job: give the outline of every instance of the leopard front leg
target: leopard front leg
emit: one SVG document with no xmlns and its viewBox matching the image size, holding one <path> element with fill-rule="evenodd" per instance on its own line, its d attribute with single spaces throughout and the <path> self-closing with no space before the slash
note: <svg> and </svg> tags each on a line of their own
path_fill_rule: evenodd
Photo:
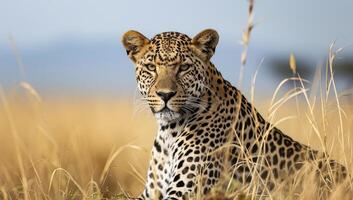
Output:
<svg viewBox="0 0 353 200">
<path fill-rule="evenodd" d="M 143 192 L 136 198 L 132 198 L 132 200 L 141 200 L 158 199 L 156 194 L 160 193 L 160 191 L 156 188 L 155 188 L 153 183 L 154 181 L 150 178 L 150 174 L 153 174 L 153 171 L 151 165 L 150 166 L 148 172 L 148 176 Z"/>
<path fill-rule="evenodd" d="M 179 159 L 174 162 L 172 166 L 171 181 L 169 186 L 166 191 L 166 196 L 163 198 L 166 200 L 175 199 L 173 200 L 186 199 L 199 194 L 203 195 L 207 193 L 211 188 L 219 179 L 221 171 L 221 167 L 216 157 L 208 155 L 206 151 L 201 152 L 201 146 L 191 150 L 183 148 L 178 148 L 184 152 L 180 152 L 175 156 Z"/>
<path fill-rule="evenodd" d="M 149 200 L 162 199 L 165 195 L 165 190 L 169 184 L 168 179 L 167 172 L 169 171 L 170 161 L 168 158 L 168 152 L 166 152 L 166 146 L 158 136 L 154 141 L 154 145 L 152 149 L 152 157 L 150 161 L 147 175 L 147 179 L 144 190 L 140 196 L 136 199 Z"/>
</svg>

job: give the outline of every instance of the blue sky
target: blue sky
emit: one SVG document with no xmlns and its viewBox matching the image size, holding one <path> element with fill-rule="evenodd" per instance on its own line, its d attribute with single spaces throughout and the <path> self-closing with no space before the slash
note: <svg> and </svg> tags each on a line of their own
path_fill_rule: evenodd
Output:
<svg viewBox="0 0 353 200">
<path fill-rule="evenodd" d="M 126 30 L 135 29 L 150 37 L 160 32 L 171 30 L 187 33 L 191 36 L 206 28 L 212 28 L 217 29 L 221 37 L 217 53 L 214 58 L 215 64 L 225 72 L 227 78 L 236 79 L 239 66 L 239 54 L 242 47 L 239 43 L 243 29 L 246 23 L 247 1 L 243 0 L 208 1 L 203 0 L 156 1 L 121 1 L 65 0 L 56 1 L 50 0 L 37 0 L 33 1 L 17 0 L 6 1 L 0 0 L 0 82 L 6 86 L 11 86 L 19 80 L 18 71 L 8 40 L 9 34 L 14 37 L 24 61 L 26 73 L 29 81 L 42 90 L 49 91 L 55 88 L 62 92 L 93 91 L 108 90 L 112 92 L 132 87 L 134 83 L 132 65 L 124 54 L 119 41 L 121 36 Z M 252 35 L 249 56 L 249 69 L 246 77 L 250 78 L 261 59 L 273 55 L 287 56 L 290 52 L 312 58 L 314 64 L 320 61 L 327 51 L 329 44 L 333 41 L 337 41 L 337 46 L 341 47 L 353 44 L 353 0 L 298 0 L 294 1 L 282 0 L 256 0 L 255 5 L 255 20 L 256 26 Z M 260 80 L 267 82 L 268 77 L 264 75 Z"/>
<path fill-rule="evenodd" d="M 96 38 L 117 37 L 128 29 L 134 28 L 149 35 L 168 30 L 176 30 L 193 34 L 204 28 L 212 27 L 218 30 L 224 39 L 235 41 L 239 40 L 241 31 L 246 21 L 246 0 L 234 0 L 216 1 L 194 0 L 165 1 L 159 0 L 133 2 L 128 0 L 124 1 L 62 0 L 58 1 L 50 0 L 37 0 L 31 1 L 21 0 L 1 1 L 0 16 L 1 43 L 4 44 L 9 33 L 13 34 L 20 43 L 35 45 L 54 41 L 67 37 L 77 37 Z M 306 45 L 315 46 L 323 48 L 331 41 L 337 39 L 345 43 L 353 43 L 353 27 L 351 21 L 353 17 L 353 0 L 298 0 L 294 1 L 264 0 L 257 0 L 255 7 L 255 20 L 258 25 L 254 32 L 254 38 L 265 43 L 280 44 L 284 47 Z"/>
</svg>

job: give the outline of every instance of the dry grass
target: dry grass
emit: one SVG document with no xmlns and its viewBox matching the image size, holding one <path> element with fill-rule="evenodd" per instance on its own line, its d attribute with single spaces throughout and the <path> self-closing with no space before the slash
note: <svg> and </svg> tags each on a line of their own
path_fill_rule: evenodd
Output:
<svg viewBox="0 0 353 200">
<path fill-rule="evenodd" d="M 0 122 L 0 139 L 2 143 L 0 149 L 2 153 L 0 165 L 0 198 L 5 199 L 84 199 L 119 198 L 127 194 L 136 195 L 142 190 L 151 146 L 155 132 L 155 121 L 148 111 L 136 111 L 136 106 L 127 99 L 122 100 L 112 99 L 82 99 L 42 100 L 36 91 L 28 85 L 22 83 L 24 89 L 19 89 L 5 94 L 1 91 Z M 318 101 L 314 96 L 308 99 L 308 103 L 304 101 L 297 102 L 297 107 L 294 100 L 285 102 L 278 109 L 275 105 L 281 105 L 286 95 L 282 97 L 255 103 L 261 112 L 269 119 L 294 138 L 317 149 L 325 149 L 335 158 L 348 167 L 352 166 L 352 145 L 353 112 L 352 105 L 347 101 L 340 102 L 340 113 L 335 98 L 329 98 L 323 102 Z M 206 199 L 219 199 L 227 194 L 229 199 L 247 199 L 251 195 L 251 191 L 239 190 L 237 186 L 227 192 L 215 192 L 216 196 L 210 196 Z M 315 188 L 310 188 L 310 180 L 306 178 L 302 184 L 307 190 L 297 193 L 291 192 L 292 197 L 284 196 L 290 199 L 300 198 L 306 199 L 315 197 Z M 340 188 L 332 193 L 335 197 L 348 194 Z M 272 197 L 276 199 L 282 199 L 284 194 L 278 192 Z"/>
<path fill-rule="evenodd" d="M 135 170 L 144 174 L 149 156 L 149 151 L 155 129 L 153 118 L 145 114 L 141 113 L 134 116 L 133 106 L 126 101 L 100 100 L 80 100 L 68 99 L 61 101 L 39 102 L 30 96 L 12 94 L 7 96 L 0 104 L 0 139 L 2 143 L 0 149 L 2 153 L 0 165 L 0 188 L 2 192 L 0 199 L 7 197 L 11 199 L 78 199 L 98 196 L 111 197 L 119 193 L 124 189 L 134 194 L 138 193 L 143 185 Z"/>
</svg>

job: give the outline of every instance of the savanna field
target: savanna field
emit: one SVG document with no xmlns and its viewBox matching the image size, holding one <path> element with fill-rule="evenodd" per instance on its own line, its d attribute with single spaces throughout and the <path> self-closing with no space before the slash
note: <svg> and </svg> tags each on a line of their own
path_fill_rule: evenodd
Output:
<svg viewBox="0 0 353 200">
<path fill-rule="evenodd" d="M 138 196 L 143 190 L 153 142 L 157 129 L 157 124 L 147 104 L 132 90 L 130 96 L 75 96 L 55 94 L 46 95 L 25 81 L 6 87 L 0 86 L 0 200 L 72 200 L 127 199 Z M 249 87 L 242 87 L 251 32 L 254 26 L 253 17 L 254 0 L 248 2 L 246 26 L 241 37 L 242 51 L 240 57 L 239 85 L 242 92 L 255 106 L 265 119 L 294 139 L 319 151 L 328 153 L 328 159 L 333 159 L 347 167 L 349 174 L 353 175 L 353 92 L 350 84 L 347 90 L 336 86 L 334 61 L 337 52 L 333 52 L 333 45 L 331 45 L 325 68 L 317 68 L 313 80 L 307 81 L 296 72 L 297 68 L 294 54 L 290 56 L 288 68 L 293 77 L 283 80 L 276 89 L 262 90 L 256 88 L 256 76 L 263 76 L 256 71 Z M 298 171 L 294 173 L 292 179 L 280 183 L 271 194 L 258 194 L 254 188 L 259 185 L 259 174 L 251 170 L 253 178 L 246 187 L 230 178 L 230 174 L 221 175 L 220 180 L 206 197 L 197 193 L 191 198 L 195 200 L 235 200 L 268 199 L 285 200 L 353 199 L 353 182 L 351 177 L 340 183 L 330 183 L 324 179 L 322 187 L 318 187 L 316 170 L 305 165 Z M 25 78 L 25 71 L 14 41 L 11 41 L 13 52 L 19 68 Z M 193 17 L 196 9 L 191 12 Z M 347 75 L 350 69 L 343 74 Z M 120 18 L 125 20 L 127 16 Z"/>
<path fill-rule="evenodd" d="M 209 174 L 204 168 L 218 168 L 218 161 L 201 167 L 193 164 L 194 169 L 174 170 L 183 165 L 189 145 L 193 147 L 193 142 L 180 140 L 177 147 L 166 143 L 173 153 L 167 151 L 156 142 L 157 151 L 167 154 L 173 159 L 170 164 L 159 156 L 158 170 L 171 171 L 163 175 L 149 174 L 149 181 L 155 177 L 160 180 L 148 184 L 150 188 L 163 187 L 161 195 L 157 192 L 152 195 L 169 200 L 167 193 L 181 197 L 183 193 L 169 190 L 199 185 L 186 199 L 199 200 L 353 200 L 353 9 L 353 0 L 325 1 L 257 1 L 253 0 L 233 1 L 176 1 L 172 4 L 162 0 L 132 2 L 127 0 L 89 1 L 84 0 L 38 1 L 14 1 L 2 1 L 0 9 L 0 200 L 129 200 L 140 195 L 146 183 L 148 168 L 157 128 L 157 123 L 145 98 L 140 96 L 134 81 L 133 65 L 137 57 L 154 47 L 144 48 L 155 34 L 167 31 L 175 31 L 189 35 L 192 46 L 185 49 L 204 53 L 211 61 L 229 82 L 238 89 L 267 121 L 295 140 L 322 153 L 316 157 L 312 154 L 295 154 L 305 158 L 297 163 L 292 148 L 287 149 L 288 137 L 279 147 L 272 146 L 281 143 L 282 139 L 267 140 L 272 127 L 259 131 L 262 135 L 254 137 L 259 125 L 255 113 L 254 130 L 248 131 L 249 142 L 242 142 L 244 134 L 238 132 L 235 124 L 226 123 L 228 130 L 233 128 L 238 141 L 222 142 L 222 147 L 206 152 L 197 146 L 202 154 L 223 158 L 225 168 L 220 175 L 217 170 Z M 348 177 L 342 181 L 335 180 L 335 172 L 331 164 L 332 159 L 343 165 L 348 169 Z M 201 183 L 209 181 L 205 176 L 220 178 L 206 195 L 202 195 Z M 184 39 L 175 44 L 166 40 L 157 45 L 177 46 L 179 50 L 166 60 L 175 60 L 174 54 L 179 56 L 180 44 L 188 43 Z M 199 129 L 198 135 L 204 134 L 218 141 L 217 129 Z M 179 186 L 181 177 L 196 168 L 195 174 L 190 173 L 193 178 Z M 198 33 L 206 28 L 214 29 L 219 33 L 203 37 Z M 123 37 L 130 30 L 140 31 L 143 37 Z M 231 147 L 236 147 L 238 157 L 228 160 Z M 184 109 L 201 102 L 189 97 L 191 105 L 183 104 Z M 243 185 L 231 177 L 236 173 L 238 180 L 246 179 L 247 185 Z M 219 106 L 218 122 L 225 118 Z M 197 162 L 204 160 L 189 156 L 187 160 Z M 152 67 L 156 77 L 162 77 L 163 73 L 157 75 L 156 64 Z M 285 163 L 279 156 L 293 158 Z M 280 168 L 286 169 L 291 174 L 281 173 Z M 188 126 L 179 132 L 192 131 Z M 272 182 L 269 177 L 276 177 L 278 182 Z M 270 146 L 276 150 L 266 154 Z M 178 157 L 173 149 L 181 150 Z M 148 68 L 150 62 L 141 62 Z M 176 64 L 179 70 L 184 63 Z M 160 186 L 163 180 L 168 187 Z M 309 163 L 301 162 L 309 157 Z M 275 186 L 272 192 L 269 183 Z M 262 171 L 264 165 L 269 171 Z M 194 144 L 200 145 L 201 139 Z M 266 145 L 263 141 L 273 142 Z"/>
<path fill-rule="evenodd" d="M 2 143 L 0 147 L 1 154 L 0 161 L 0 199 L 125 199 L 129 196 L 136 196 L 142 191 L 154 136 L 156 131 L 156 123 L 147 106 L 136 97 L 106 98 L 102 97 L 88 98 L 79 97 L 45 98 L 27 83 L 22 83 L 20 87 L 16 87 L 10 90 L 2 90 L 0 108 L 0 139 Z M 317 92 L 304 92 L 300 90 L 291 90 L 284 87 L 277 93 L 269 91 L 267 96 L 254 94 L 254 103 L 263 116 L 279 127 L 287 134 L 293 138 L 318 150 L 324 150 L 347 167 L 352 174 L 352 149 L 353 109 L 352 98 L 349 93 L 341 92 L 336 93 L 333 89 L 328 90 L 328 94 Z M 311 175 L 303 172 L 295 181 L 278 189 L 269 199 L 318 199 L 318 193 L 312 183 Z M 208 197 L 197 196 L 196 199 L 252 199 L 252 191 L 244 188 L 224 177 L 225 187 L 216 188 Z M 351 199 L 352 187 L 348 181 L 345 185 L 331 188 L 330 199 Z M 252 96 L 249 92 L 244 92 L 251 102 Z M 293 189 L 299 185 L 305 190 L 299 190 Z"/>
</svg>

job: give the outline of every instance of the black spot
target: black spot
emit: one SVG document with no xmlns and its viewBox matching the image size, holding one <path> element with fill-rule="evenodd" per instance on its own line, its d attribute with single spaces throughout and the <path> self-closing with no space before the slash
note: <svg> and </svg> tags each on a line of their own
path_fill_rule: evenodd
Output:
<svg viewBox="0 0 353 200">
<path fill-rule="evenodd" d="M 258 159 L 258 158 L 259 157 L 256 156 L 252 157 L 253 164 L 254 163 L 256 163 Z"/>
<path fill-rule="evenodd" d="M 279 150 L 279 154 L 281 157 L 285 157 L 285 148 L 284 147 L 280 147 Z"/>
<path fill-rule="evenodd" d="M 187 135 L 185 139 L 188 140 L 190 140 L 193 136 L 193 134 L 188 134 L 190 135 Z"/>
<path fill-rule="evenodd" d="M 195 124 L 191 126 L 189 130 L 192 131 L 195 129 L 196 129 L 197 125 Z"/>
<path fill-rule="evenodd" d="M 188 156 L 193 150 L 192 149 L 188 149 L 185 154 L 185 156 Z"/>
<path fill-rule="evenodd" d="M 301 162 L 298 162 L 294 163 L 294 166 L 296 170 L 299 170 L 303 165 L 303 163 Z"/>
<path fill-rule="evenodd" d="M 235 108 L 231 107 L 229 112 L 232 113 L 234 113 L 234 109 Z"/>
<path fill-rule="evenodd" d="M 157 152 L 161 152 L 161 147 L 159 143 L 155 140 L 154 142 L 154 146 L 157 151 Z"/>
<path fill-rule="evenodd" d="M 163 126 L 161 126 L 161 131 L 165 131 L 164 130 L 169 128 L 169 126 L 167 125 Z"/>
<path fill-rule="evenodd" d="M 178 147 L 181 147 L 184 143 L 184 141 L 182 140 L 178 143 Z"/>
<path fill-rule="evenodd" d="M 176 196 L 181 197 L 182 197 L 182 192 L 180 191 L 179 190 L 176 194 Z"/>
<path fill-rule="evenodd" d="M 163 187 L 161 182 L 158 181 L 157 184 L 159 187 L 160 188 L 162 188 Z"/>
<path fill-rule="evenodd" d="M 205 123 L 201 124 L 201 127 L 204 127 L 208 125 L 208 123 Z"/>
<path fill-rule="evenodd" d="M 272 140 L 272 134 L 268 134 L 268 137 L 267 138 L 269 141 Z"/>
<path fill-rule="evenodd" d="M 176 123 L 174 122 L 170 124 L 170 128 L 173 129 L 176 127 Z"/>
<path fill-rule="evenodd" d="M 167 149 L 163 149 L 163 154 L 167 156 L 169 155 L 169 153 Z"/>
<path fill-rule="evenodd" d="M 273 155 L 272 159 L 272 163 L 273 165 L 277 165 L 278 161 L 278 159 L 277 155 Z"/>
<path fill-rule="evenodd" d="M 280 163 L 280 169 L 283 169 L 285 164 L 285 160 L 282 160 Z"/>
<path fill-rule="evenodd" d="M 295 142 L 294 145 L 294 147 L 296 151 L 300 151 L 301 149 L 301 145 L 297 142 Z"/>
<path fill-rule="evenodd" d="M 177 132 L 173 131 L 175 132 L 172 132 L 172 137 L 176 137 L 177 136 Z"/>
<path fill-rule="evenodd" d="M 177 168 L 178 166 L 178 170 L 179 169 L 183 166 L 184 160 L 181 160 L 178 164 Z"/>
<path fill-rule="evenodd" d="M 239 171 L 243 173 L 245 170 L 244 166 L 242 165 L 241 164 L 238 168 Z"/>
<path fill-rule="evenodd" d="M 175 185 L 178 187 L 184 187 L 185 185 L 186 184 L 182 181 L 180 181 Z"/>
<path fill-rule="evenodd" d="M 289 158 L 293 155 L 294 151 L 292 148 L 288 148 L 290 149 L 287 149 L 287 157 Z"/>
<path fill-rule="evenodd" d="M 246 116 L 246 113 L 244 108 L 242 106 L 241 109 L 241 114 L 242 116 Z"/>
<path fill-rule="evenodd" d="M 235 100 L 234 99 L 230 99 L 230 103 L 233 104 L 235 103 Z"/>
<path fill-rule="evenodd" d="M 270 151 L 273 152 L 276 150 L 276 144 L 275 146 L 274 142 L 270 142 Z"/>
<path fill-rule="evenodd" d="M 286 138 L 285 137 L 284 142 L 285 146 L 289 147 L 291 144 L 290 140 Z"/>
<path fill-rule="evenodd" d="M 257 145 L 255 144 L 254 144 L 251 151 L 252 153 L 256 153 L 258 149 Z"/>
<path fill-rule="evenodd" d="M 254 134 L 252 129 L 249 130 L 249 134 L 248 137 L 250 141 L 252 139 Z"/>
<path fill-rule="evenodd" d="M 251 117 L 248 117 L 245 122 L 245 128 L 246 128 L 251 125 L 250 118 Z M 250 137 L 250 139 L 251 139 L 251 138 Z"/>
<path fill-rule="evenodd" d="M 294 163 L 294 166 L 296 170 L 299 170 L 303 165 L 303 163 L 301 162 L 298 162 Z"/>
<path fill-rule="evenodd" d="M 151 173 L 149 174 L 149 178 L 154 179 L 154 175 L 155 174 Z"/>
<path fill-rule="evenodd" d="M 197 130 L 196 133 L 199 137 L 203 132 L 203 129 L 199 129 L 201 130 Z"/>
<path fill-rule="evenodd" d="M 190 181 L 187 183 L 187 187 L 190 188 L 194 185 L 193 181 Z"/>
<path fill-rule="evenodd" d="M 179 180 L 180 178 L 180 174 L 179 174 L 175 176 L 173 180 L 173 182 L 175 182 Z"/>
<path fill-rule="evenodd" d="M 195 175 L 191 173 L 190 172 L 187 176 L 188 179 L 191 179 L 195 177 Z M 191 169 L 191 168 L 190 167 L 190 169 Z"/>
<path fill-rule="evenodd" d="M 183 174 L 185 174 L 189 171 L 189 167 L 187 167 L 189 166 L 185 167 L 182 171 Z"/>
<path fill-rule="evenodd" d="M 287 168 L 290 169 L 292 165 L 292 161 L 290 159 L 287 163 Z"/>
</svg>

